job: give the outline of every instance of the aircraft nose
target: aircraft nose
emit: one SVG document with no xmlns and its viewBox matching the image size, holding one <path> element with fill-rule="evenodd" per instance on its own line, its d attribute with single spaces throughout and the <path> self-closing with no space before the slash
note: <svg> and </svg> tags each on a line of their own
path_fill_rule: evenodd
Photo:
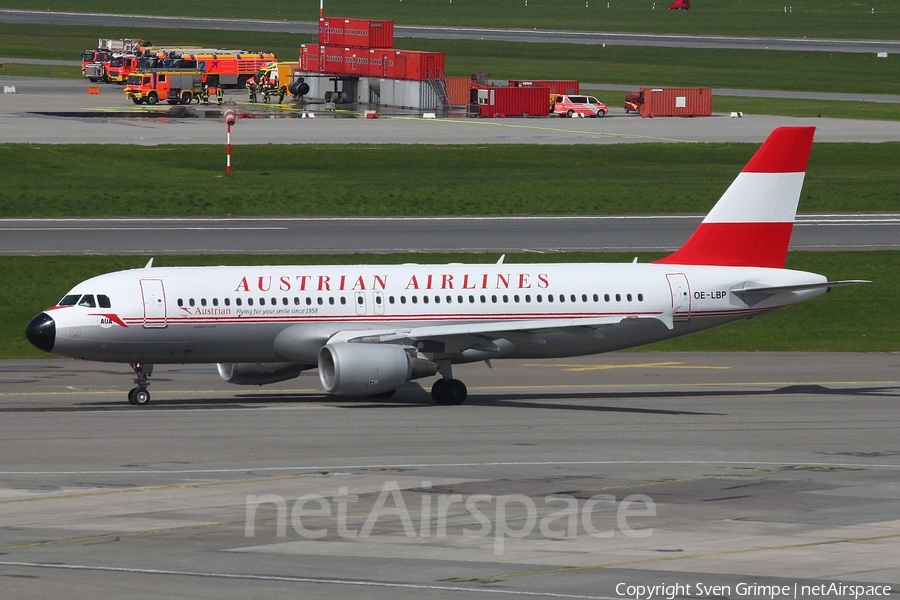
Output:
<svg viewBox="0 0 900 600">
<path fill-rule="evenodd" d="M 26 328 L 25 333 L 26 337 L 31 344 L 40 350 L 50 353 L 53 349 L 55 343 L 56 333 L 56 324 L 52 317 L 45 313 L 42 313 L 33 318 Z"/>
</svg>

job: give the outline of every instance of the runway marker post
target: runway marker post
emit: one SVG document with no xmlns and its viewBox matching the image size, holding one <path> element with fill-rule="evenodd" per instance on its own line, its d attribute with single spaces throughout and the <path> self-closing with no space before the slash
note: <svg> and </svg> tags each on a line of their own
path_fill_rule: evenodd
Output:
<svg viewBox="0 0 900 600">
<path fill-rule="evenodd" d="M 222 112 L 222 117 L 226 124 L 227 128 L 226 153 L 226 175 L 231 175 L 231 143 L 230 139 L 231 133 L 231 128 L 235 123 L 236 116 L 233 108 L 229 107 Z"/>
</svg>

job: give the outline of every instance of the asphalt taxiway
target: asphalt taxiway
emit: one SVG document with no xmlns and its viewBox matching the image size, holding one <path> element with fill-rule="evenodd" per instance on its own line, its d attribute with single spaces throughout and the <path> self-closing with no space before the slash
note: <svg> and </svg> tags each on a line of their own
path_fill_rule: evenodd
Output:
<svg viewBox="0 0 900 600">
<path fill-rule="evenodd" d="M 267 388 L 236 388 L 220 382 L 211 367 L 157 366 L 151 405 L 137 409 L 124 401 L 131 376 L 127 367 L 64 360 L 0 361 L 0 581 L 7 597 L 115 598 L 128 597 L 479 598 L 505 596 L 573 598 L 635 597 L 637 585 L 693 585 L 683 597 L 711 596 L 696 584 L 729 586 L 729 597 L 769 597 L 738 586 L 886 586 L 900 587 L 896 558 L 900 550 L 900 445 L 900 354 L 713 353 L 626 353 L 555 361 L 504 361 L 459 367 L 456 374 L 470 386 L 469 402 L 462 407 L 436 407 L 419 384 L 411 383 L 390 400 L 344 399 L 322 395 L 314 373 Z"/>
</svg>

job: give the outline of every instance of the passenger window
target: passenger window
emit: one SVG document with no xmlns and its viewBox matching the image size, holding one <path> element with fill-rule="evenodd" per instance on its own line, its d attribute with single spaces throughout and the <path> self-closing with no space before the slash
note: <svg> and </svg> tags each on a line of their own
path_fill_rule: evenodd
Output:
<svg viewBox="0 0 900 600">
<path fill-rule="evenodd" d="M 88 307 L 93 308 L 96 306 L 94 296 L 92 295 L 84 295 L 79 302 L 78 305 L 84 307 Z"/>
<path fill-rule="evenodd" d="M 429 302 L 429 298 L 426 294 L 426 296 L 423 296 L 423 302 L 424 304 L 428 304 Z"/>
<path fill-rule="evenodd" d="M 224 301 L 224 305 L 226 306 L 230 306 L 231 303 L 229 298 L 225 298 Z"/>
<path fill-rule="evenodd" d="M 236 306 L 241 306 L 242 304 L 242 299 L 240 298 L 236 298 L 235 302 Z"/>
<path fill-rule="evenodd" d="M 318 297 L 320 298 L 317 298 L 317 304 L 321 306 L 322 305 L 324 304 L 324 301 L 322 297 Z"/>
<path fill-rule="evenodd" d="M 639 302 L 643 302 L 644 298 L 643 299 L 643 294 L 638 293 L 637 298 Z"/>
<path fill-rule="evenodd" d="M 335 304 L 335 300 L 334 297 L 329 297 L 329 305 L 333 305 Z"/>
<path fill-rule="evenodd" d="M 99 307 L 104 308 L 110 308 L 111 304 L 110 299 L 105 295 L 97 295 L 97 299 Z"/>
<path fill-rule="evenodd" d="M 346 305 L 346 298 L 342 296 L 340 299 L 340 302 L 342 305 Z"/>
<path fill-rule="evenodd" d="M 190 307 L 194 307 L 195 305 L 195 300 L 192 298 L 190 298 L 188 302 L 188 303 Z M 252 305 L 252 302 L 251 303 Z"/>
<path fill-rule="evenodd" d="M 252 298 L 248 298 L 248 306 L 253 306 L 254 303 Z"/>
<path fill-rule="evenodd" d="M 264 306 L 265 304 L 265 298 L 260 297 L 259 302 L 260 306 Z"/>
<path fill-rule="evenodd" d="M 177 301 L 177 306 L 179 307 L 183 307 L 184 303 L 182 299 L 180 297 Z"/>
<path fill-rule="evenodd" d="M 214 306 L 218 306 L 219 304 L 219 302 L 217 298 L 213 298 L 212 301 L 212 305 Z"/>
<path fill-rule="evenodd" d="M 306 299 L 306 303 L 307 305 L 311 305 L 312 303 L 312 301 L 311 297 L 307 297 Z"/>
<path fill-rule="evenodd" d="M 200 302 L 201 306 L 205 306 L 204 307 L 207 305 L 207 301 L 204 297 Z"/>
</svg>

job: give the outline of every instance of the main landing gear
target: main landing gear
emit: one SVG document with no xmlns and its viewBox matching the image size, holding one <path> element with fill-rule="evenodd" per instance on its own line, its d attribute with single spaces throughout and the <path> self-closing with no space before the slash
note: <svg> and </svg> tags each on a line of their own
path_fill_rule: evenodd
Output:
<svg viewBox="0 0 900 600">
<path fill-rule="evenodd" d="M 431 393 L 433 399 L 437 405 L 447 406 L 454 405 L 460 405 L 465 402 L 467 395 L 467 388 L 463 382 L 452 377 L 452 368 L 449 360 L 437 360 L 439 374 L 443 377 L 437 380 L 432 386 Z"/>
<path fill-rule="evenodd" d="M 150 395 L 147 389 L 149 385 L 149 378 L 153 370 L 153 365 L 150 363 L 132 363 L 131 366 L 135 373 L 135 378 L 134 383 L 138 386 L 129 391 L 128 396 L 129 403 L 136 406 L 142 406 L 147 405 L 150 401 Z"/>
</svg>

